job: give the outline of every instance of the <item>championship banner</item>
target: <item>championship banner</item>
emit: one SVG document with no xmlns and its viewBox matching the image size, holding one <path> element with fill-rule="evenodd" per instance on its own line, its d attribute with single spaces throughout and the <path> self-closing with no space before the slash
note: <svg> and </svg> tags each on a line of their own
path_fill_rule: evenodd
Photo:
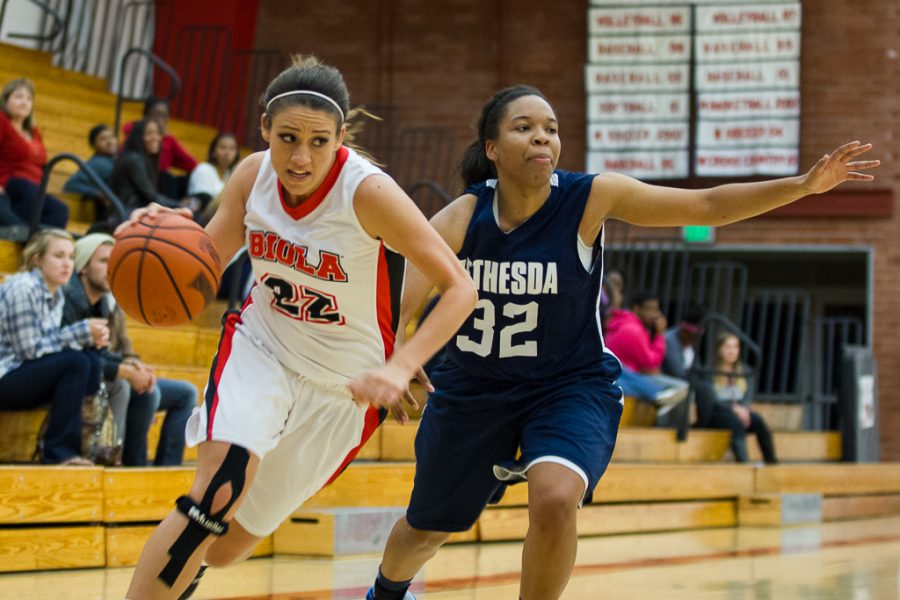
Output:
<svg viewBox="0 0 900 600">
<path fill-rule="evenodd" d="M 762 146 L 790 147 L 794 145 L 799 137 L 799 119 L 786 119 L 784 120 L 737 120 L 717 121 L 707 120 L 698 122 L 696 145 L 702 149 L 747 147 L 758 148 Z"/>
<path fill-rule="evenodd" d="M 777 149 L 773 148 L 756 150 L 718 150 L 698 149 L 696 159 L 696 175 L 701 176 L 727 177 L 761 175 L 784 176 L 796 174 L 799 166 L 799 152 L 795 149 Z"/>
<path fill-rule="evenodd" d="M 645 179 L 677 179 L 695 176 L 738 177 L 760 174 L 782 175 L 796 172 L 800 129 L 800 95 L 801 3 L 797 0 L 591 0 L 588 10 L 588 63 L 585 67 L 585 86 L 587 94 L 587 160 L 590 171 L 616 171 Z"/>
<path fill-rule="evenodd" d="M 779 60 L 799 58 L 800 48 L 800 32 L 769 32 L 761 33 L 700 34 L 695 37 L 695 56 L 697 61 L 741 61 L 767 59 Z"/>
<path fill-rule="evenodd" d="M 688 176 L 688 156 L 686 152 L 680 151 L 643 151 L 608 152 L 604 151 L 589 151 L 587 158 L 587 171 L 591 173 L 600 173 L 610 171 L 621 173 L 626 173 L 633 177 L 641 179 L 680 179 Z"/>
<path fill-rule="evenodd" d="M 690 114 L 689 95 L 685 93 L 643 94 L 588 94 L 588 113 L 587 117 L 589 122 L 606 121 L 620 122 L 643 121 L 659 121 L 674 120 L 686 122 Z"/>
<path fill-rule="evenodd" d="M 593 36 L 589 38 L 589 60 L 593 63 L 611 62 L 630 63 L 653 62 L 684 62 L 690 60 L 691 46 L 691 37 L 687 35 L 668 36 L 659 35 L 655 36 Z"/>
<path fill-rule="evenodd" d="M 688 89 L 690 80 L 688 64 L 676 65 L 611 65 L 599 64 L 586 66 L 586 88 L 589 93 L 600 92 L 606 93 L 610 92 L 665 91 L 680 91 Z"/>
<path fill-rule="evenodd" d="M 794 90 L 799 88 L 799 61 L 778 61 L 776 62 L 748 62 L 720 64 L 716 63 L 697 64 L 695 68 L 695 87 L 699 91 L 754 90 L 788 89 Z"/>
<path fill-rule="evenodd" d="M 683 6 L 675 8 L 661 8 L 657 6 L 652 7 L 589 9 L 588 21 L 589 25 L 589 36 L 600 35 L 631 33 L 690 33 L 691 11 L 690 6 Z"/>
<path fill-rule="evenodd" d="M 624 149 L 632 148 L 673 149 L 682 149 L 687 146 L 689 139 L 689 125 L 685 122 L 679 123 L 642 123 L 620 124 L 603 124 L 593 123 L 589 125 L 589 150 Z"/>
<path fill-rule="evenodd" d="M 699 113 L 708 118 L 721 119 L 731 119 L 743 117 L 800 117 L 800 95 L 799 90 L 785 90 L 787 91 L 752 92 L 699 93 L 697 104 Z"/>
<path fill-rule="evenodd" d="M 741 3 L 734 6 L 719 2 L 717 6 L 698 6 L 696 10 L 696 32 L 707 32 L 711 31 L 722 32 L 764 30 L 768 31 L 781 29 L 799 32 L 801 24 L 801 12 L 799 2 L 762 3 Z"/>
</svg>

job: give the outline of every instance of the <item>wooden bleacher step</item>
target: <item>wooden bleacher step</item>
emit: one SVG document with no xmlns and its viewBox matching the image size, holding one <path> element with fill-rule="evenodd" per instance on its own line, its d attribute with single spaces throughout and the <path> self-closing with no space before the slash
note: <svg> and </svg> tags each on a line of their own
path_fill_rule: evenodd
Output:
<svg viewBox="0 0 900 600">
<path fill-rule="evenodd" d="M 613 457 L 613 462 L 648 462 L 671 463 L 722 462 L 730 450 L 730 433 L 726 431 L 697 429 L 691 430 L 685 442 L 678 442 L 675 431 L 671 429 L 646 427 L 623 427 L 619 430 L 616 448 Z M 841 456 L 841 441 L 839 432 L 774 432 L 775 445 L 781 460 L 789 462 L 822 462 L 839 460 Z M 383 423 L 382 460 L 414 460 L 414 443 L 418 422 L 413 420 L 404 426 L 391 421 Z M 749 441 L 751 461 L 761 461 L 761 455 L 752 437 Z"/>
<path fill-rule="evenodd" d="M 605 535 L 632 533 L 653 532 L 735 526 L 737 522 L 734 502 L 729 500 L 707 500 L 686 502 L 647 503 L 597 504 L 586 506 L 579 510 L 577 516 L 579 536 Z M 480 541 L 506 541 L 523 540 L 528 529 L 528 508 L 510 508 L 502 510 L 486 510 L 478 520 L 479 536 Z"/>
<path fill-rule="evenodd" d="M 275 532 L 273 549 L 276 554 L 332 557 L 381 552 L 395 522 L 405 514 L 405 507 L 362 507 L 358 508 L 341 508 L 296 512 Z M 450 535 L 449 543 L 472 542 L 479 540 L 476 526 L 468 531 Z"/>
<path fill-rule="evenodd" d="M 155 525 L 147 525 L 129 526 L 105 526 L 105 566 L 109 568 L 120 567 L 132 567 L 137 564 L 141 551 L 155 528 Z M 269 536 L 260 542 L 251 555 L 251 557 L 267 557 L 273 555 L 273 536 Z"/>
<path fill-rule="evenodd" d="M 27 76 L 35 82 L 36 90 L 35 108 L 48 152 L 51 156 L 64 151 L 73 152 L 87 159 L 90 154 L 86 139 L 88 129 L 98 123 L 114 124 L 116 96 L 108 91 L 106 80 L 52 66 L 50 54 L 0 43 L 0 75 L 6 80 Z M 210 141 L 217 131 L 212 127 L 171 119 L 168 128 L 199 161 L 204 158 Z M 123 108 L 123 122 L 140 119 L 142 108 L 139 103 L 126 103 Z M 66 176 L 74 171 L 74 165 L 66 163 L 59 166 L 59 171 Z M 58 192 L 61 188 L 55 175 L 50 186 L 51 193 Z"/>
<path fill-rule="evenodd" d="M 159 364 L 176 365 L 188 367 L 209 367 L 218 348 L 220 332 L 214 329 L 193 327 L 154 328 L 130 322 L 127 327 L 135 352 L 140 355 L 142 361 L 152 365 Z"/>
<path fill-rule="evenodd" d="M 819 493 L 769 493 L 740 497 L 738 504 L 738 523 L 742 526 L 755 526 L 776 527 L 817 524 L 823 522 L 823 496 Z"/>
<path fill-rule="evenodd" d="M 21 259 L 21 247 L 18 243 L 7 240 L 0 240 L 0 273 L 4 273 L 9 274 L 18 271 Z"/>
<path fill-rule="evenodd" d="M 92 526 L 16 528 L 0 528 L 0 572 L 15 572 L 78 568 L 101 568 L 106 566 L 104 526 Z"/>
<path fill-rule="evenodd" d="M 132 565 L 155 523 L 171 510 L 174 497 L 188 490 L 194 474 L 190 468 L 118 469 L 46 467 L 0 467 L 0 571 Z M 804 493 L 822 495 L 822 519 L 828 520 L 900 513 L 900 464 L 853 465 L 849 464 L 756 467 L 745 465 L 637 465 L 613 464 L 599 485 L 593 503 L 579 511 L 579 528 L 584 535 L 727 526 L 737 524 L 741 498 Z M 310 536 L 310 547 L 291 550 L 326 554 L 335 551 L 336 528 L 323 523 L 325 515 L 349 519 L 348 506 L 373 508 L 356 514 L 378 514 L 389 506 L 391 519 L 408 501 L 415 466 L 410 463 L 353 463 L 334 484 L 324 489 L 297 511 L 281 533 L 286 539 Z M 488 509 L 471 532 L 464 534 L 469 540 L 520 539 L 527 527 L 527 483 L 510 487 L 500 506 Z M 258 556 L 278 552 L 276 538 L 269 538 L 257 550 Z M 846 512 L 853 502 L 866 507 L 864 512 Z M 318 533 L 306 533 L 309 525 L 318 525 Z"/>
</svg>

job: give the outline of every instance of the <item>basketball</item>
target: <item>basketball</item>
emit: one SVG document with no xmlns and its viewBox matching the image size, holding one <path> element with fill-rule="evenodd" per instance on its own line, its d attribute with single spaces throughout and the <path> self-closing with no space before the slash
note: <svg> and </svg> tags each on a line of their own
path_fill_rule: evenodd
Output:
<svg viewBox="0 0 900 600">
<path fill-rule="evenodd" d="M 219 254 L 211 238 L 196 222 L 176 214 L 162 214 L 154 217 L 146 216 L 128 227 L 118 236 L 110 256 L 109 275 L 112 294 L 125 313 L 144 324 L 159 326 L 173 326 L 186 323 L 197 317 L 214 298 L 220 285 Z"/>
</svg>

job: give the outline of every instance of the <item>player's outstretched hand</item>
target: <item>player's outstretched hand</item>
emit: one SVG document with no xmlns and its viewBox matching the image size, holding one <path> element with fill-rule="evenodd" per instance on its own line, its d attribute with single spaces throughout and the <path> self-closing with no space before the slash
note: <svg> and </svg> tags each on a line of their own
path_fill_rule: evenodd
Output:
<svg viewBox="0 0 900 600">
<path fill-rule="evenodd" d="M 349 383 L 348 387 L 356 403 L 366 405 L 370 404 L 378 408 L 385 408 L 398 423 L 405 424 L 410 419 L 403 405 L 403 401 L 408 402 L 413 408 L 418 409 L 418 404 L 409 390 L 410 376 L 389 361 L 386 365 L 369 371 Z M 422 372 L 421 376 L 427 381 L 427 377 Z M 423 383 L 426 387 L 430 387 L 430 383 Z M 415 378 L 420 380 L 418 372 Z"/>
<path fill-rule="evenodd" d="M 114 237 L 118 237 L 127 227 L 138 222 L 142 218 L 146 216 L 153 218 L 162 214 L 176 214 L 191 219 L 193 218 L 193 214 L 189 208 L 178 208 L 176 209 L 165 207 L 157 203 L 150 203 L 147 206 L 133 210 L 127 221 L 123 221 L 114 232 Z"/>
<path fill-rule="evenodd" d="M 816 194 L 826 192 L 840 184 L 846 181 L 870 181 L 874 179 L 873 175 L 858 172 L 880 166 L 880 160 L 869 160 L 857 161 L 856 158 L 872 149 L 872 144 L 861 144 L 858 140 L 841 145 L 830 154 L 824 155 L 810 170 L 805 176 L 804 183 L 810 194 Z"/>
</svg>

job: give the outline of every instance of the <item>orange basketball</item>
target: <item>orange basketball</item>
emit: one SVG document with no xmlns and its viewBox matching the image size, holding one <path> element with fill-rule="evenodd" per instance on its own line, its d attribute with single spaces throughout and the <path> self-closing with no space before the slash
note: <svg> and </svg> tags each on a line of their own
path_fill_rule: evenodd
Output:
<svg viewBox="0 0 900 600">
<path fill-rule="evenodd" d="M 170 326 L 183 324 L 198 316 L 215 297 L 220 283 L 219 254 L 211 238 L 198 224 L 183 216 L 172 214 L 164 214 L 154 217 L 146 216 L 123 231 L 118 237 L 110 256 L 109 275 L 112 294 L 126 314 L 149 325 Z"/>
</svg>

